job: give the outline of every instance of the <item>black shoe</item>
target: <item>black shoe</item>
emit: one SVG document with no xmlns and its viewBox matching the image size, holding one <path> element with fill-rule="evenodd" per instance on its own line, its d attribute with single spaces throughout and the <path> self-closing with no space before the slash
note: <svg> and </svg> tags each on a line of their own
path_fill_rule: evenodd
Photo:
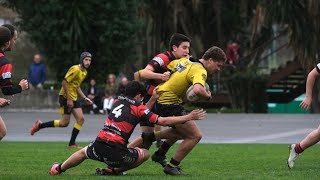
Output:
<svg viewBox="0 0 320 180">
<path fill-rule="evenodd" d="M 165 167 L 167 164 L 166 156 L 164 156 L 158 155 L 154 153 L 151 158 L 152 160 L 153 161 L 158 163 L 163 167 Z"/>
<path fill-rule="evenodd" d="M 157 140 L 156 145 L 158 149 L 162 144 L 164 141 L 160 140 Z"/>
<path fill-rule="evenodd" d="M 149 149 L 153 142 L 156 141 L 155 137 L 153 132 L 149 133 L 151 132 L 143 132 L 141 136 L 143 140 L 142 147 L 142 148 L 147 149 Z"/>
<path fill-rule="evenodd" d="M 167 164 L 164 168 L 163 172 L 166 174 L 170 175 L 174 175 L 174 176 L 178 175 L 182 175 L 182 171 L 180 167 L 179 166 L 173 167 L 172 167 L 168 165 Z"/>
<path fill-rule="evenodd" d="M 96 171 L 96 175 L 102 176 L 107 175 L 116 176 L 121 175 L 125 175 L 125 172 L 123 172 L 119 173 L 115 172 L 114 168 L 109 167 L 107 168 L 97 168 Z"/>
</svg>

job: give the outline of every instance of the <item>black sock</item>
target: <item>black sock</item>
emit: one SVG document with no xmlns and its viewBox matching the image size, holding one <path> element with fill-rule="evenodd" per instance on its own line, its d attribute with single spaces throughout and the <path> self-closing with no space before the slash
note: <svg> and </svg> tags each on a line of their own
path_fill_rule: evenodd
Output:
<svg viewBox="0 0 320 180">
<path fill-rule="evenodd" d="M 40 129 L 50 127 L 54 127 L 54 121 L 49 121 L 47 122 L 41 123 L 39 127 Z"/>
<path fill-rule="evenodd" d="M 157 151 L 154 153 L 161 156 L 164 156 L 170 148 L 172 145 L 169 144 L 165 141 L 164 141 Z"/>
<path fill-rule="evenodd" d="M 179 166 L 180 162 L 172 158 L 171 157 L 170 163 L 168 165 L 171 167 L 175 167 Z"/>
<path fill-rule="evenodd" d="M 64 170 L 62 170 L 61 166 L 62 164 L 63 163 L 59 164 L 58 168 L 57 166 L 57 171 L 61 173 L 66 171 Z"/>
<path fill-rule="evenodd" d="M 73 128 L 71 138 L 69 142 L 69 146 L 74 145 L 75 145 L 75 141 L 78 134 L 80 130 L 79 130 L 75 128 Z"/>
</svg>

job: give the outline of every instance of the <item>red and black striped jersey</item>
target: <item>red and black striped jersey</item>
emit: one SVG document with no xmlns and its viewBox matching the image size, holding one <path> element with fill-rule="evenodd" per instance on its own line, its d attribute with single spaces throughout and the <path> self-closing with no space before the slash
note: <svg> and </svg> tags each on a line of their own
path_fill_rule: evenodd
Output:
<svg viewBox="0 0 320 180">
<path fill-rule="evenodd" d="M 11 87 L 12 85 L 12 78 L 11 80 L 12 72 L 12 65 L 6 57 L 3 52 L 0 52 L 0 76 L 1 74 L 0 83 L 0 88 L 5 87 Z M 10 81 L 5 81 L 8 80 Z"/>
<path fill-rule="evenodd" d="M 105 141 L 109 141 L 121 144 L 126 146 L 131 135 L 133 131 L 137 124 L 141 121 L 149 121 L 154 124 L 156 124 L 158 120 L 158 116 L 150 111 L 146 106 L 135 100 L 124 96 L 119 96 L 115 101 L 112 108 L 111 112 L 105 122 L 104 127 L 98 134 L 98 138 L 99 138 Z"/>
<path fill-rule="evenodd" d="M 12 80 L 12 65 L 3 52 L 0 52 L 0 76 L 1 74 L 0 81 L 0 87 L 4 95 L 11 95 L 19 93 L 23 90 L 22 89 L 20 85 L 13 85 Z"/>
<path fill-rule="evenodd" d="M 167 66 L 172 60 L 176 59 L 174 55 L 170 51 L 166 51 L 166 52 L 156 55 L 148 64 L 152 66 L 153 67 L 155 71 L 153 72 L 157 73 L 161 73 L 161 74 L 167 71 L 170 71 Z M 146 80 L 145 84 L 147 87 L 147 91 L 149 95 L 152 95 L 152 93 L 155 87 L 161 83 L 161 80 L 147 79 L 149 80 Z"/>
</svg>

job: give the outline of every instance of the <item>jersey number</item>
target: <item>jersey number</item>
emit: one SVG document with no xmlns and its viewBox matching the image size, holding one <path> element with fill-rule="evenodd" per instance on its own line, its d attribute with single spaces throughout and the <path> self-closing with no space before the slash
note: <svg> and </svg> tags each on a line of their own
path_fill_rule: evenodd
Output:
<svg viewBox="0 0 320 180">
<path fill-rule="evenodd" d="M 113 109 L 112 113 L 116 115 L 115 116 L 117 119 L 120 115 L 121 117 L 122 111 L 122 109 L 121 108 L 125 105 L 121 104 L 120 105 Z"/>
</svg>

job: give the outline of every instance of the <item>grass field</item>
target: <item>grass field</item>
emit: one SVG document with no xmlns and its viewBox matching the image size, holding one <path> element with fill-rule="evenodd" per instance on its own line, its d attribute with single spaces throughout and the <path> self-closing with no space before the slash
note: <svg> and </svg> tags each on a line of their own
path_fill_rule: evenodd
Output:
<svg viewBox="0 0 320 180">
<path fill-rule="evenodd" d="M 320 146 L 316 145 L 310 149 L 297 160 L 296 165 L 293 170 L 288 170 L 286 163 L 288 152 L 287 145 L 251 144 L 199 144 L 182 163 L 182 168 L 185 175 L 178 177 L 167 176 L 162 171 L 160 165 L 154 163 L 150 160 L 136 169 L 128 171 L 126 175 L 119 177 L 115 176 L 101 177 L 94 175 L 96 167 L 104 167 L 104 163 L 88 160 L 76 167 L 69 170 L 63 174 L 58 176 L 49 176 L 48 172 L 53 162 L 60 162 L 64 160 L 76 150 L 66 149 L 66 142 L 0 142 L 0 179 L 69 179 L 140 179 L 205 179 L 318 179 L 320 176 L 320 161 L 319 154 Z M 174 146 L 168 154 L 171 156 L 176 146 Z M 155 150 L 151 148 L 151 153 Z M 83 146 L 88 143 L 82 143 Z"/>
</svg>

